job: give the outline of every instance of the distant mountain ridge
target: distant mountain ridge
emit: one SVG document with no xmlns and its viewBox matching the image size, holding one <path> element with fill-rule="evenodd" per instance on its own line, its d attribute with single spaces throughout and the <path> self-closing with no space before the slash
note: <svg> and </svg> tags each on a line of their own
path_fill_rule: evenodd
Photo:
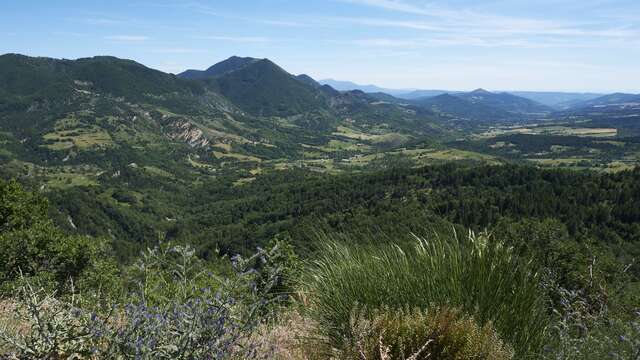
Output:
<svg viewBox="0 0 640 360">
<path fill-rule="evenodd" d="M 505 92 L 495 93 L 482 89 L 477 89 L 468 93 L 459 93 L 455 95 L 474 104 L 480 104 L 493 107 L 507 112 L 528 114 L 545 113 L 551 112 L 553 109 L 529 99 L 521 97 Z"/>
<path fill-rule="evenodd" d="M 591 100 L 606 95 L 601 93 L 549 91 L 497 91 L 500 92 L 505 92 L 534 101 L 541 104 L 551 107 L 557 110 L 565 110 L 581 102 Z M 433 97 L 444 94 L 454 94 L 465 93 L 465 91 L 458 91 L 431 89 L 395 89 L 385 88 L 374 85 L 361 85 L 348 81 L 342 81 L 330 79 L 327 79 L 318 81 L 323 84 L 328 84 L 341 91 L 357 90 L 361 90 L 368 93 L 384 93 L 389 94 L 401 99 L 412 100 L 429 97 Z"/>
<path fill-rule="evenodd" d="M 192 162 L 189 154 L 218 165 L 231 158 L 246 161 L 299 158 L 309 149 L 304 146 L 318 147 L 317 156 L 329 157 L 348 141 L 355 142 L 353 136 L 366 138 L 371 128 L 376 130 L 368 144 L 362 148 L 371 151 L 379 147 L 395 146 L 411 139 L 430 137 L 442 133 L 438 115 L 428 111 L 416 110 L 404 104 L 381 101 L 362 92 L 340 92 L 327 85 L 321 85 L 308 75 L 292 75 L 268 59 L 232 57 L 205 70 L 193 70 L 175 75 L 152 69 L 133 61 L 104 56 L 73 60 L 37 58 L 14 54 L 0 55 L 0 137 L 9 134 L 2 149 L 11 149 L 0 156 L 44 164 L 69 165 L 89 163 L 100 168 L 112 166 L 114 157 L 127 164 L 144 162 L 151 157 L 159 164 L 173 163 L 178 169 Z M 360 135 L 340 134 L 339 127 L 348 127 Z"/>
<path fill-rule="evenodd" d="M 613 94 L 606 95 L 585 101 L 573 104 L 572 109 L 577 109 L 595 107 L 620 106 L 624 106 L 625 104 L 640 103 L 640 94 L 615 93 Z"/>
<path fill-rule="evenodd" d="M 547 92 L 525 91 L 510 91 L 511 94 L 529 99 L 554 108 L 560 110 L 566 109 L 579 102 L 586 101 L 600 97 L 604 95 L 599 93 L 584 93 L 562 92 Z"/>
<path fill-rule="evenodd" d="M 324 85 L 328 85 L 337 90 L 342 91 L 347 91 L 358 90 L 362 91 L 366 93 L 384 93 L 396 96 L 399 95 L 410 92 L 416 89 L 395 89 L 385 88 L 379 87 L 375 85 L 362 85 L 358 84 L 348 81 L 343 81 L 331 79 L 323 79 L 318 81 L 319 83 Z"/>
<path fill-rule="evenodd" d="M 259 59 L 248 57 L 241 57 L 233 56 L 223 61 L 215 64 L 203 71 L 199 70 L 187 70 L 179 74 L 178 77 L 185 79 L 197 80 L 200 79 L 206 79 L 216 77 L 241 69 L 261 60 Z"/>
<path fill-rule="evenodd" d="M 464 119 L 476 121 L 503 121 L 514 117 L 514 115 L 504 110 L 480 103 L 474 103 L 455 95 L 449 94 L 444 94 L 436 96 L 412 100 L 415 105 L 427 108 L 435 112 L 449 115 L 459 119 Z"/>
</svg>

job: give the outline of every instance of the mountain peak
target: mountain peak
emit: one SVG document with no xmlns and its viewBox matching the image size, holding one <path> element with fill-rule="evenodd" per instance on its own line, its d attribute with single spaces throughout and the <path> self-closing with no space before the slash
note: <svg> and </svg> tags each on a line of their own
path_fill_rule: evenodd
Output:
<svg viewBox="0 0 640 360">
<path fill-rule="evenodd" d="M 201 70 L 188 70 L 177 75 L 180 77 L 193 80 L 204 79 L 217 77 L 243 68 L 249 65 L 265 61 L 270 62 L 268 59 L 260 59 L 249 57 L 232 56 L 232 57 L 217 63 L 211 66 L 207 69 L 203 71 Z"/>
<path fill-rule="evenodd" d="M 490 94 L 492 93 L 482 88 L 479 88 L 471 92 L 471 94 Z"/>
</svg>

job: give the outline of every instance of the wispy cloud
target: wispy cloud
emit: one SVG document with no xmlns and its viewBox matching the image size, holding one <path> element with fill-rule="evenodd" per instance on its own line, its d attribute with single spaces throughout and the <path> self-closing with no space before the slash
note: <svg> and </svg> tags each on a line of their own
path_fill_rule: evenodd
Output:
<svg viewBox="0 0 640 360">
<path fill-rule="evenodd" d="M 411 39 L 401 38 L 372 38 L 358 39 L 351 41 L 343 41 L 343 43 L 348 43 L 363 47 L 393 48 L 411 50 L 436 47 L 453 46 L 494 48 L 501 47 L 528 48 L 579 48 L 585 46 L 581 43 L 577 43 L 569 41 L 565 41 L 549 40 L 545 42 L 523 39 L 497 38 L 491 38 L 460 35 L 442 35 L 432 37 Z"/>
<path fill-rule="evenodd" d="M 281 27 L 309 27 L 310 23 L 295 21 L 291 21 L 288 17 L 280 18 L 273 18 L 269 19 L 253 17 L 248 17 L 221 11 L 217 6 L 215 8 L 199 2 L 187 1 L 174 3 L 154 4 L 152 6 L 189 9 L 200 14 L 208 15 L 231 20 L 235 20 L 255 24 L 260 24 Z"/>
<path fill-rule="evenodd" d="M 267 43 L 272 41 L 271 39 L 264 37 L 242 36 L 202 36 L 198 39 L 209 40 L 226 41 L 230 42 L 245 43 Z"/>
<path fill-rule="evenodd" d="M 426 4 L 418 5 L 400 0 L 336 0 L 342 2 L 376 8 L 391 12 L 407 13 L 414 15 L 412 20 L 404 20 L 364 17 L 338 17 L 331 20 L 350 24 L 374 27 L 384 27 L 415 30 L 433 35 L 445 35 L 450 38 L 468 39 L 472 41 L 456 40 L 452 43 L 484 45 L 531 46 L 551 46 L 560 42 L 564 39 L 569 39 L 575 44 L 582 40 L 593 45 L 601 45 L 605 40 L 618 41 L 633 41 L 640 38 L 640 31 L 637 27 L 624 24 L 613 26 L 605 20 L 579 23 L 574 22 L 507 16 L 481 12 L 471 9 L 454 9 Z M 442 43 L 451 43 L 449 39 Z"/>
<path fill-rule="evenodd" d="M 90 18 L 82 19 L 82 23 L 83 22 L 90 25 L 115 25 L 120 24 L 124 22 L 123 20 L 110 18 L 100 17 L 94 17 Z"/>
<path fill-rule="evenodd" d="M 332 18 L 327 18 L 331 21 L 335 21 L 348 24 L 361 25 L 376 27 L 383 27 L 400 28 L 417 30 L 440 31 L 449 31 L 448 27 L 439 26 L 429 22 L 417 21 L 394 20 L 377 18 L 339 17 L 334 17 Z"/>
<path fill-rule="evenodd" d="M 395 11 L 420 15 L 432 15 L 434 14 L 425 7 L 422 7 L 400 1 L 392 0 L 339 0 L 342 2 L 348 3 L 365 5 Z"/>
<path fill-rule="evenodd" d="M 167 54 L 200 54 L 206 53 L 210 52 L 202 49 L 194 48 L 157 48 L 155 49 L 151 49 L 150 51 L 154 53 Z"/>
<path fill-rule="evenodd" d="M 143 42 L 148 40 L 150 39 L 146 36 L 136 35 L 113 35 L 109 36 L 106 36 L 105 39 L 108 40 L 118 42 Z"/>
</svg>

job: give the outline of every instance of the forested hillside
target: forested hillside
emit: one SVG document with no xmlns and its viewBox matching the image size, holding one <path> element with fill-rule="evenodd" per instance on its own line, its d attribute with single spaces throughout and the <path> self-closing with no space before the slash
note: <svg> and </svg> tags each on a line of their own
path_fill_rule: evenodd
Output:
<svg viewBox="0 0 640 360">
<path fill-rule="evenodd" d="M 176 76 L 111 56 L 66 60 L 0 55 L 0 251 L 0 357 L 19 358 L 264 359 L 432 359 L 517 359 L 528 358 L 567 359 L 610 354 L 626 359 L 639 351 L 637 320 L 640 298 L 640 146 L 636 104 L 609 104 L 600 111 L 591 107 L 555 112 L 546 106 L 514 95 L 481 90 L 409 100 L 354 90 L 340 92 L 305 75 L 293 75 L 267 59 L 233 57 L 203 71 L 191 70 Z"/>
</svg>

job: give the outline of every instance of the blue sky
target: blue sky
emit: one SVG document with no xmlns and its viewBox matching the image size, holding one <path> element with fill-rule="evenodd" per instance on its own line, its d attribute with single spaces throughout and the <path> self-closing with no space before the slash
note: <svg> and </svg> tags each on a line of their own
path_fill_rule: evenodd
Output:
<svg viewBox="0 0 640 360">
<path fill-rule="evenodd" d="M 0 53 L 16 52 L 29 55 L 68 58 L 109 55 L 132 59 L 154 68 L 175 73 L 191 68 L 203 69 L 232 55 L 270 58 L 292 73 L 306 73 L 318 79 L 331 78 L 396 88 L 468 90 L 480 87 L 497 90 L 623 91 L 640 93 L 640 0 L 462 0 L 440 1 L 403 0 L 185 0 L 121 0 L 99 1 L 73 0 L 5 0 L 0 3 Z"/>
</svg>

